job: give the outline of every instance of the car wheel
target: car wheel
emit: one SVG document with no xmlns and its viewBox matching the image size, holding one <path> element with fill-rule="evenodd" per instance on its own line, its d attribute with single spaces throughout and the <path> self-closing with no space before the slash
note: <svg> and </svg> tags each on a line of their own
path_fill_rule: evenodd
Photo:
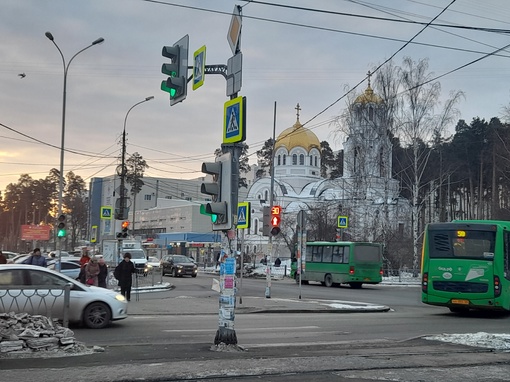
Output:
<svg viewBox="0 0 510 382">
<path fill-rule="evenodd" d="M 325 277 L 323 284 L 324 285 L 327 287 L 331 287 L 333 284 L 333 280 L 331 274 L 326 274 Z"/>
<path fill-rule="evenodd" d="M 197 277 L 197 274 L 193 274 L 192 276 L 193 278 Z"/>
<path fill-rule="evenodd" d="M 87 306 L 84 311 L 83 316 L 83 322 L 86 327 L 93 329 L 100 329 L 106 327 L 110 323 L 111 319 L 111 315 L 110 308 L 104 303 L 98 302 L 94 302 Z"/>
<path fill-rule="evenodd" d="M 177 269 L 174 268 L 172 274 L 173 277 L 178 277 Z"/>
</svg>

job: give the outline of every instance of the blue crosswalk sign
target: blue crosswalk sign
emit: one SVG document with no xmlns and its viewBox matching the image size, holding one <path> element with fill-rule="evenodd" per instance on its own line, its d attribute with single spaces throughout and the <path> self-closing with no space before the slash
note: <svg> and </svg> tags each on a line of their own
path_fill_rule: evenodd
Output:
<svg viewBox="0 0 510 382">
<path fill-rule="evenodd" d="M 250 228 L 250 202 L 241 202 L 243 203 L 238 203 L 238 214 L 237 228 L 240 229 L 246 228 Z"/>
<path fill-rule="evenodd" d="M 348 217 L 346 216 L 338 216 L 338 220 L 337 225 L 338 228 L 347 228 L 348 226 Z"/>
</svg>

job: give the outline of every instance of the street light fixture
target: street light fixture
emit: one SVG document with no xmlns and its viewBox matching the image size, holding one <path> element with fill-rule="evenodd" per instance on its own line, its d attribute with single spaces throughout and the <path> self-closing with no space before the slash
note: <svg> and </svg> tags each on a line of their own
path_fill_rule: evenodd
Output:
<svg viewBox="0 0 510 382">
<path fill-rule="evenodd" d="M 119 186 L 120 194 L 119 203 L 115 215 L 115 220 L 124 220 L 129 218 L 125 214 L 126 206 L 125 183 L 126 179 L 127 171 L 125 163 L 126 149 L 126 124 L 128 116 L 132 109 L 141 104 L 154 99 L 154 96 L 149 96 L 143 100 L 136 103 L 127 111 L 124 121 L 122 137 L 121 167 L 118 170 L 118 174 L 120 177 L 120 188 Z M 118 245 L 118 255 L 120 258 L 121 245 Z M 133 213 L 132 229 L 134 232 L 134 211 Z"/>
<path fill-rule="evenodd" d="M 126 148 L 126 124 L 128 116 L 131 110 L 138 105 L 154 99 L 154 96 L 149 96 L 143 100 L 133 105 L 127 112 L 124 120 L 124 124 L 122 138 L 122 146 L 121 163 L 121 167 L 118 173 L 120 177 L 121 184 L 120 185 L 120 196 L 119 215 L 115 218 L 118 220 L 124 220 L 128 218 L 125 214 L 126 205 L 125 184 L 127 169 L 125 164 Z M 134 227 L 134 214 L 133 217 L 133 222 L 132 227 Z"/>
<path fill-rule="evenodd" d="M 91 44 L 77 52 L 69 61 L 66 65 L 66 62 L 64 56 L 59 46 L 55 43 L 53 35 L 49 32 L 46 32 L 45 35 L 55 46 L 59 52 L 61 56 L 63 64 L 64 70 L 63 95 L 62 120 L 61 142 L 60 155 L 60 165 L 59 182 L 58 205 L 58 216 L 62 215 L 63 209 L 63 200 L 64 158 L 65 129 L 66 105 L 66 97 L 67 75 L 69 66 L 75 57 L 82 52 L 93 46 L 104 42 L 104 39 L 102 37 L 95 40 Z M 59 244 L 59 251 L 61 246 Z M 60 240 L 57 242 L 60 243 Z"/>
</svg>

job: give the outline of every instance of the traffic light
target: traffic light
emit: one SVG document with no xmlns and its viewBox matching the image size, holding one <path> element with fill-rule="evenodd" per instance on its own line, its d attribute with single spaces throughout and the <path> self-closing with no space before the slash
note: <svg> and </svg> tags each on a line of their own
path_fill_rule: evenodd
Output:
<svg viewBox="0 0 510 382">
<path fill-rule="evenodd" d="M 270 207 L 266 206 L 264 206 L 263 209 L 263 223 L 262 230 L 263 236 L 269 236 L 271 227 L 271 220 Z"/>
<path fill-rule="evenodd" d="M 66 216 L 63 214 L 61 214 L 58 218 L 57 233 L 57 237 L 61 238 L 66 236 Z"/>
<path fill-rule="evenodd" d="M 212 196 L 212 202 L 205 205 L 205 214 L 211 215 L 211 219 L 214 231 L 230 230 L 232 227 L 232 203 L 231 199 L 232 193 L 232 170 L 231 153 L 224 153 L 217 157 L 215 162 L 204 162 L 202 165 L 202 172 L 213 176 L 213 183 L 202 183 L 201 188 L 201 192 Z"/>
<path fill-rule="evenodd" d="M 163 74 L 167 74 L 169 77 L 161 82 L 161 90 L 170 93 L 170 106 L 183 101 L 187 95 L 187 82 L 188 62 L 189 36 L 186 35 L 172 46 L 164 46 L 162 49 L 162 54 L 163 56 L 171 59 L 171 63 L 164 63 L 161 70 Z"/>
<path fill-rule="evenodd" d="M 274 236 L 278 235 L 281 231 L 280 227 L 281 219 L 281 207 L 277 205 L 271 207 L 271 234 Z"/>
<path fill-rule="evenodd" d="M 128 237 L 128 230 L 130 223 L 129 221 L 123 221 L 121 227 L 121 232 L 118 232 L 117 234 L 117 238 L 119 239 L 123 239 Z"/>
</svg>

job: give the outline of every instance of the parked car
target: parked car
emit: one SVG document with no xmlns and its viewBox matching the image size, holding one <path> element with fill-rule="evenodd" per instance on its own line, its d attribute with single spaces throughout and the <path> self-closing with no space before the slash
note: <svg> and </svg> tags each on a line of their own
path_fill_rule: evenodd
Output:
<svg viewBox="0 0 510 382">
<path fill-rule="evenodd" d="M 194 277 L 196 277 L 198 272 L 198 266 L 187 257 L 182 255 L 167 255 L 162 258 L 161 264 L 163 277 L 166 274 L 170 274 L 174 277 L 177 277 L 187 275 Z"/>
<path fill-rule="evenodd" d="M 61 258 L 60 265 L 60 273 L 70 277 L 73 279 L 78 280 L 81 268 L 79 261 L 65 260 Z M 59 264 L 58 260 L 50 260 L 48 264 L 47 268 L 53 270 L 59 271 Z"/>
<path fill-rule="evenodd" d="M 27 258 L 32 254 L 21 254 L 11 259 L 12 263 L 16 264 L 20 264 Z"/>
<path fill-rule="evenodd" d="M 2 254 L 7 258 L 7 262 L 10 263 L 12 263 L 14 258 L 15 258 L 20 255 L 17 253 L 9 251 L 2 251 Z"/>
<path fill-rule="evenodd" d="M 106 327 L 112 321 L 127 318 L 127 302 L 124 296 L 114 291 L 98 287 L 85 285 L 65 275 L 43 267 L 28 265 L 8 264 L 0 267 L 0 313 L 6 313 L 10 312 L 46 315 L 50 312 L 52 318 L 63 319 L 64 303 L 64 293 L 59 293 L 59 289 L 51 290 L 47 287 L 64 286 L 69 283 L 71 287 L 70 294 L 69 321 L 83 324 L 89 328 L 98 329 Z"/>
</svg>

